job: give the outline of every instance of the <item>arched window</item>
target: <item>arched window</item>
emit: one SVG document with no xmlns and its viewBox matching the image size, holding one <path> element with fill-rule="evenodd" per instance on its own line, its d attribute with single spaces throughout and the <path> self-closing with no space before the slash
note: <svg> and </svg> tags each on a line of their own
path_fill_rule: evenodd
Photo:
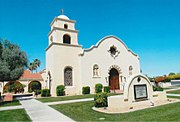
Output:
<svg viewBox="0 0 180 122">
<path fill-rule="evenodd" d="M 129 75 L 133 75 L 132 74 L 133 67 L 131 66 L 129 66 Z"/>
<path fill-rule="evenodd" d="M 65 34 L 63 37 L 63 43 L 70 44 L 71 44 L 71 37 L 69 35 Z"/>
<path fill-rule="evenodd" d="M 64 69 L 64 85 L 67 86 L 72 86 L 73 85 L 72 80 L 72 68 L 68 67 Z"/>
<path fill-rule="evenodd" d="M 93 75 L 94 77 L 99 76 L 99 67 L 96 63 L 93 67 Z"/>
<path fill-rule="evenodd" d="M 68 25 L 66 24 L 64 24 L 64 28 L 67 29 L 68 29 Z"/>
</svg>

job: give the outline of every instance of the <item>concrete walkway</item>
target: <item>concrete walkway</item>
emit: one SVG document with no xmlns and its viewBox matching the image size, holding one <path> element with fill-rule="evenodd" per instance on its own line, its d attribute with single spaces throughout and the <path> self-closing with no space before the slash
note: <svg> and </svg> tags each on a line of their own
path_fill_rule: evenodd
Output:
<svg viewBox="0 0 180 122">
<path fill-rule="evenodd" d="M 93 98 L 86 98 L 85 99 L 81 99 L 69 100 L 63 101 L 51 102 L 47 102 L 43 104 L 50 105 L 62 104 L 73 103 L 80 102 L 93 101 L 95 99 Z"/>
<path fill-rule="evenodd" d="M 180 98 L 180 94 L 165 94 L 168 96 L 179 96 Z"/>
<path fill-rule="evenodd" d="M 0 107 L 0 111 L 9 110 L 19 109 L 23 109 L 23 106 L 21 105 L 17 105 L 19 106 L 12 106 L 4 107 Z"/>
<path fill-rule="evenodd" d="M 20 102 L 33 122 L 38 121 L 38 122 L 41 121 L 53 122 L 56 121 L 71 122 L 73 121 L 73 120 L 59 112 L 45 104 L 42 103 L 37 100 L 33 99 L 29 99 L 27 100 L 21 100 Z"/>
<path fill-rule="evenodd" d="M 176 90 L 180 90 L 180 86 L 179 88 L 167 89 L 165 90 L 166 92 Z"/>
</svg>

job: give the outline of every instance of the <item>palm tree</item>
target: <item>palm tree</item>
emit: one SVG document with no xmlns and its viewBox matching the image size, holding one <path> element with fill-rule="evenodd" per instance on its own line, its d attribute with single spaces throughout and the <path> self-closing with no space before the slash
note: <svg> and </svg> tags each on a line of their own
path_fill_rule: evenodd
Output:
<svg viewBox="0 0 180 122">
<path fill-rule="evenodd" d="M 33 63 L 34 63 L 36 72 L 37 74 L 37 68 L 40 67 L 41 62 L 40 61 L 39 59 L 35 59 Z"/>
<path fill-rule="evenodd" d="M 33 70 L 35 70 L 35 66 L 34 62 L 30 62 L 28 66 L 29 70 L 33 73 Z"/>
<path fill-rule="evenodd" d="M 33 72 L 35 69 L 37 74 L 37 68 L 40 67 L 41 62 L 40 61 L 39 59 L 34 59 L 34 61 L 29 63 L 28 67 L 31 72 Z"/>
</svg>

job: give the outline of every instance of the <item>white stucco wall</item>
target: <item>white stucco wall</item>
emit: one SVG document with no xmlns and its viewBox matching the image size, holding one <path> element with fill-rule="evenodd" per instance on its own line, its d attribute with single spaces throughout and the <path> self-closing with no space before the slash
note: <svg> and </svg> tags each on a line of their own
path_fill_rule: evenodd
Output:
<svg viewBox="0 0 180 122">
<path fill-rule="evenodd" d="M 52 96 L 56 96 L 56 87 L 59 85 L 64 85 L 64 69 L 67 67 L 71 67 L 72 69 L 73 75 L 73 86 L 67 86 L 66 89 L 66 93 L 67 95 L 74 94 L 74 95 L 80 93 L 78 92 L 79 86 L 79 82 L 81 81 L 80 76 L 80 69 L 81 65 L 79 53 L 82 52 L 82 47 L 80 46 L 64 45 L 60 45 L 54 44 L 56 45 L 52 45 L 46 52 L 47 52 L 46 55 L 47 66 L 46 64 L 47 70 L 49 70 L 51 72 L 52 82 L 52 88 L 51 86 L 52 92 Z"/>
<path fill-rule="evenodd" d="M 120 68 L 122 73 L 122 74 L 119 75 L 127 78 L 129 75 L 129 66 L 132 66 L 133 68 L 133 74 L 140 73 L 140 66 L 138 57 L 131 53 L 133 52 L 128 51 L 127 47 L 125 46 L 121 40 L 113 36 L 108 36 L 103 39 L 95 46 L 89 49 L 84 51 L 84 55 L 83 55 L 81 60 L 82 64 L 81 63 L 82 67 L 82 86 L 90 86 L 91 88 L 91 93 L 95 92 L 94 91 L 95 84 L 100 83 L 104 85 L 104 86 L 108 86 L 109 85 L 109 81 L 108 80 L 110 67 L 114 65 Z M 111 48 L 110 47 L 114 45 L 116 48 L 117 46 L 117 50 L 121 52 L 119 54 L 115 59 L 109 54 L 111 53 L 107 51 Z M 96 64 L 99 66 L 100 70 L 100 76 L 95 78 L 93 76 L 93 65 L 94 65 Z M 120 85 L 122 85 L 121 82 Z"/>
<path fill-rule="evenodd" d="M 61 19 L 57 17 L 58 18 L 54 18 L 56 19 L 51 23 L 51 30 L 53 27 L 57 27 L 64 28 L 64 24 L 68 25 L 68 29 L 73 30 L 75 30 L 75 21 L 71 20 L 70 21 L 65 19 Z"/>
<path fill-rule="evenodd" d="M 75 21 L 63 19 L 56 17 L 58 18 L 55 18 L 51 24 L 51 31 L 49 33 L 49 37 L 48 35 L 49 41 L 49 45 L 53 42 L 59 43 L 63 43 L 63 36 L 66 34 L 70 36 L 71 38 L 71 44 L 74 45 L 78 45 L 78 32 L 79 31 L 75 30 Z M 67 28 L 68 29 L 64 28 L 64 25 L 65 24 L 69 27 Z"/>
<path fill-rule="evenodd" d="M 50 40 L 51 37 L 52 35 L 53 41 L 54 42 L 59 43 L 63 43 L 63 36 L 66 34 L 70 36 L 71 38 L 71 44 L 74 45 L 78 45 L 77 39 L 78 41 L 78 36 L 77 32 L 73 32 L 69 31 L 71 32 L 64 30 L 53 30 L 49 37 L 49 41 Z M 49 44 L 53 43 L 50 41 L 49 42 Z"/>
<path fill-rule="evenodd" d="M 71 95 L 78 94 L 82 94 L 82 86 L 91 86 L 91 93 L 94 93 L 95 84 L 100 83 L 104 86 L 108 86 L 109 84 L 108 77 L 109 79 L 109 71 L 113 67 L 119 69 L 118 71 L 121 72 L 119 76 L 120 81 L 122 76 L 124 81 L 124 77 L 129 77 L 129 66 L 133 66 L 133 73 L 140 73 L 140 67 L 139 60 L 138 56 L 132 53 L 121 40 L 113 36 L 106 37 L 99 42 L 96 46 L 89 49 L 83 51 L 82 47 L 78 45 L 78 32 L 75 28 L 75 21 L 71 20 L 63 15 L 64 19 L 56 17 L 51 24 L 51 30 L 49 34 L 49 45 L 46 51 L 46 70 L 51 72 L 52 82 L 51 86 L 52 91 L 51 92 L 52 96 L 56 96 L 56 87 L 59 85 L 64 85 L 64 70 L 66 66 L 72 67 L 73 75 L 73 86 L 66 86 L 66 94 Z M 117 49 L 121 53 L 114 59 L 108 51 L 113 44 Z M 93 67 L 96 63 L 100 69 L 100 75 L 97 77 L 93 77 Z M 63 44 L 63 34 L 68 34 L 71 38 L 71 44 Z M 64 29 L 64 24 L 68 24 L 68 29 Z M 122 82 L 120 82 L 120 89 L 122 90 Z M 50 40 L 52 36 L 54 39 Z"/>
</svg>

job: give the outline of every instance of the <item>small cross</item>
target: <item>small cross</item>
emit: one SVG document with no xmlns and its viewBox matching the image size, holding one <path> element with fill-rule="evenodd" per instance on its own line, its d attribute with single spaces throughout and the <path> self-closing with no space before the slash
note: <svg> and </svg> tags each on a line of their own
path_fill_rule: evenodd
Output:
<svg viewBox="0 0 180 122">
<path fill-rule="evenodd" d="M 62 8 L 61 10 L 61 14 L 63 15 L 64 14 L 64 10 Z"/>
</svg>

